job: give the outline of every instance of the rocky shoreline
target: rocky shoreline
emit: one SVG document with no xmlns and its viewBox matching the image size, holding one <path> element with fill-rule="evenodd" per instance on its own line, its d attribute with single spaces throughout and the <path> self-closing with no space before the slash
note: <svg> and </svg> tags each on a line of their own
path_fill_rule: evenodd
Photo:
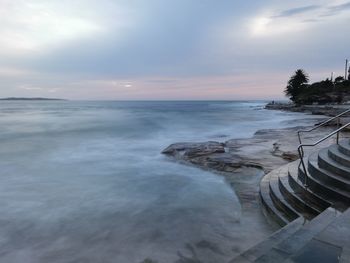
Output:
<svg viewBox="0 0 350 263">
<path fill-rule="evenodd" d="M 290 103 L 279 103 L 271 102 L 266 105 L 264 109 L 273 110 L 287 111 L 294 112 L 301 112 L 316 115 L 335 116 L 350 108 L 350 105 L 342 104 L 344 105 L 297 105 Z"/>
<path fill-rule="evenodd" d="M 211 141 L 190 143 L 192 142 L 181 142 L 172 144 L 162 151 L 162 153 L 179 161 L 212 171 L 223 173 L 229 173 L 236 172 L 243 167 L 251 167 L 261 169 L 266 173 L 287 163 L 298 159 L 297 147 L 298 145 L 297 131 L 302 128 L 310 128 L 328 118 L 316 119 L 309 127 L 296 127 L 281 129 L 272 129 L 258 130 L 252 138 L 244 139 L 233 139 L 223 142 Z M 295 106 L 294 104 L 280 103 L 268 103 L 264 109 L 307 113 L 315 115 L 328 116 L 334 116 L 348 109 L 349 105 L 330 105 L 332 106 L 313 105 Z M 338 122 L 334 121 L 306 136 L 308 140 L 316 140 L 323 137 L 326 133 L 334 129 Z M 340 121 L 340 125 L 350 122 L 350 117 L 343 117 Z"/>
<path fill-rule="evenodd" d="M 297 131 L 302 127 L 294 127 L 292 128 L 258 130 L 252 138 L 240 139 L 233 139 L 223 142 L 212 141 L 191 143 L 190 142 L 182 143 L 176 143 L 172 144 L 162 151 L 162 153 L 179 161 L 212 171 L 228 173 L 237 172 L 244 167 L 251 167 L 261 169 L 266 173 L 287 163 L 298 159 L 297 146 Z M 328 128 L 324 128 L 312 134 L 312 138 L 307 139 L 318 138 L 323 135 Z"/>
<path fill-rule="evenodd" d="M 289 128 L 275 129 L 266 129 L 258 130 L 251 138 L 235 139 L 231 139 L 226 141 L 186 142 L 175 143 L 170 145 L 161 152 L 171 159 L 187 165 L 191 165 L 223 175 L 229 183 L 235 190 L 242 202 L 242 206 L 251 205 L 253 201 L 257 196 L 258 186 L 262 175 L 299 158 L 297 150 L 298 142 L 297 131 L 301 129 L 310 128 L 326 119 L 319 117 L 311 120 L 310 127 L 298 126 Z M 310 141 L 316 141 L 324 136 L 334 129 L 333 123 L 304 136 L 304 139 Z M 313 151 L 319 148 L 327 145 L 333 142 L 333 140 L 329 140 L 318 146 L 311 149 Z M 247 194 L 252 187 L 255 189 L 247 199 Z M 255 174 L 254 182 L 248 178 Z M 258 171 L 263 171 L 257 178 Z M 310 149 L 306 149 L 306 153 L 311 150 Z M 244 200 L 241 199 L 244 194 Z"/>
<path fill-rule="evenodd" d="M 310 128 L 323 120 L 327 119 L 327 117 L 315 116 L 315 118 L 307 118 L 310 126 L 298 126 L 289 128 L 275 129 L 263 129 L 256 131 L 254 135 L 250 138 L 232 139 L 224 141 L 188 142 L 182 142 L 171 144 L 161 152 L 168 157 L 170 161 L 176 161 L 185 165 L 190 165 L 213 172 L 219 175 L 223 175 L 225 180 L 232 188 L 240 201 L 241 209 L 235 213 L 240 213 L 240 218 L 238 224 L 240 224 L 240 232 L 236 234 L 239 236 L 242 231 L 250 235 L 255 235 L 255 240 L 247 240 L 243 238 L 240 243 L 235 243 L 232 249 L 234 256 L 240 253 L 268 236 L 268 233 L 272 233 L 280 227 L 271 221 L 267 221 L 262 211 L 259 195 L 259 185 L 262 178 L 265 174 L 281 166 L 299 158 L 297 151 L 298 140 L 297 133 L 299 129 Z M 329 133 L 335 127 L 327 126 L 317 130 L 310 134 L 304 134 L 303 139 L 309 141 L 315 141 Z M 318 147 L 322 147 L 333 142 L 331 139 Z M 305 123 L 304 119 L 299 119 L 300 123 Z"/>
</svg>

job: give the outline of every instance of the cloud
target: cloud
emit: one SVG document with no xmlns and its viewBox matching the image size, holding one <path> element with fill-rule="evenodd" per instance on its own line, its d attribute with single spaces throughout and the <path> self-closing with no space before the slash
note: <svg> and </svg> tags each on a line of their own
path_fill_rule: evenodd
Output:
<svg viewBox="0 0 350 263">
<path fill-rule="evenodd" d="M 337 5 L 329 6 L 326 11 L 326 12 L 322 14 L 323 17 L 332 16 L 334 16 L 342 12 L 350 10 L 350 2 L 348 2 L 341 4 Z"/>
<path fill-rule="evenodd" d="M 37 51 L 51 47 L 86 36 L 93 34 L 101 30 L 101 26 L 93 20 L 86 17 L 82 16 L 75 6 L 71 6 L 71 9 L 68 11 L 64 9 L 64 5 L 58 5 L 58 1 L 50 1 L 49 3 L 44 1 L 13 1 L 5 0 L 1 2 L 0 15 L 0 34 L 1 36 L 0 41 L 1 53 L 5 54 L 9 53 L 19 55 L 30 52 Z"/>
<path fill-rule="evenodd" d="M 294 8 L 284 10 L 278 14 L 271 17 L 274 17 L 272 18 L 286 17 L 290 17 L 295 15 L 307 13 L 308 12 L 317 10 L 321 8 L 321 6 L 319 5 L 309 5 L 307 6 L 306 6 Z"/>
<path fill-rule="evenodd" d="M 204 99 L 208 98 L 215 99 L 243 99 L 249 96 L 254 99 L 273 98 L 280 95 L 278 93 L 279 86 L 284 83 L 284 74 L 267 74 L 261 73 L 254 76 L 260 80 L 259 86 L 256 84 L 255 80 L 249 77 L 249 74 L 237 75 L 194 77 L 177 78 L 175 82 L 172 78 L 163 76 L 134 79 L 132 86 L 120 85 L 127 82 L 122 79 L 106 79 L 85 81 L 77 82 L 73 84 L 67 84 L 55 94 L 55 96 L 63 94 L 65 90 L 70 90 L 69 95 L 65 98 L 78 99 L 98 99 L 127 100 L 134 99 L 138 100 L 147 99 L 151 100 L 158 99 Z M 155 84 L 154 80 L 157 80 Z"/>
<path fill-rule="evenodd" d="M 287 35 L 296 34 L 306 30 L 308 27 L 301 18 L 287 17 L 273 17 L 265 15 L 255 17 L 251 20 L 249 24 L 251 35 L 252 37 L 265 38 L 272 38 L 270 37 L 276 38 L 283 35 L 285 36 Z"/>
<path fill-rule="evenodd" d="M 42 90 L 42 88 L 40 87 L 34 86 L 30 84 L 23 84 L 18 87 L 20 89 L 27 90 L 31 90 L 35 91 Z"/>
<path fill-rule="evenodd" d="M 12 67 L 6 66 L 8 67 L 1 67 L 0 65 L 0 77 L 5 78 L 17 77 L 22 76 L 34 75 L 37 73 L 33 71 L 24 69 Z"/>
<path fill-rule="evenodd" d="M 55 93 L 60 89 L 54 88 L 53 89 L 49 89 L 48 92 L 51 93 Z"/>
<path fill-rule="evenodd" d="M 350 8 L 350 2 L 348 2 L 338 5 L 336 5 L 329 7 L 329 10 L 332 11 L 342 11 L 349 10 Z"/>
<path fill-rule="evenodd" d="M 312 72 L 327 67 L 336 72 L 337 62 L 343 67 L 341 60 L 348 50 L 349 36 L 345 33 L 349 25 L 344 15 L 320 19 L 320 15 L 329 9 L 342 10 L 347 8 L 346 3 L 331 6 L 324 0 L 304 0 L 305 6 L 295 6 L 296 1 L 288 0 L 284 1 L 268 0 L 237 1 L 227 0 L 218 1 L 182 0 L 173 1 L 153 0 L 144 1 L 110 0 L 50 0 L 0 0 L 0 96 L 30 94 L 44 95 L 54 91 L 56 96 L 71 98 L 111 98 L 111 94 L 120 94 L 124 98 L 168 98 L 186 96 L 187 91 L 197 96 L 211 98 L 216 96 L 215 91 L 217 87 L 221 90 L 220 96 L 225 92 L 234 98 L 234 94 L 229 92 L 232 85 L 237 86 L 252 87 L 261 80 L 256 77 L 267 74 L 271 77 L 270 87 L 275 85 L 273 78 L 275 71 L 292 72 L 297 68 L 304 67 Z M 236 78 L 220 77 L 241 74 L 250 84 Z M 18 89 L 24 82 L 29 89 Z M 194 92 L 205 86 L 205 93 Z M 42 87 L 41 91 L 29 88 Z M 264 93 L 256 88 L 254 91 Z"/>
<path fill-rule="evenodd" d="M 31 56 L 24 57 L 20 62 L 41 72 L 67 74 L 76 74 L 88 76 L 104 75 L 108 76 L 129 77 L 144 75 L 175 74 L 183 75 L 190 74 L 206 74 L 208 66 L 199 62 L 200 50 L 212 47 L 205 40 L 208 28 L 238 12 L 234 9 L 235 5 L 232 1 L 223 0 L 219 5 L 214 1 L 203 2 L 179 0 L 170 4 L 157 0 L 151 0 L 146 6 L 142 1 L 128 2 L 127 12 L 130 16 L 122 29 L 122 33 L 114 27 L 119 18 L 108 13 L 104 16 L 112 16 L 101 19 L 102 11 L 93 22 L 103 26 L 104 33 L 100 34 L 96 33 L 70 41 L 66 41 Z M 110 23 L 102 23 L 100 19 L 110 21 Z M 102 0 L 100 5 L 104 5 L 106 1 Z M 115 5 L 114 10 L 120 8 Z M 80 17 L 86 18 L 79 13 Z M 211 12 L 214 8 L 216 12 Z"/>
<path fill-rule="evenodd" d="M 305 19 L 301 22 L 308 23 L 314 23 L 322 21 L 321 19 L 314 19 L 310 18 L 312 19 Z"/>
<path fill-rule="evenodd" d="M 255 16 L 250 23 L 251 35 L 257 37 L 275 37 L 294 33 L 294 35 L 309 31 L 311 29 L 315 29 L 318 27 L 324 26 L 326 21 L 330 24 L 342 20 L 342 25 L 344 22 L 344 17 L 334 17 L 335 15 L 347 10 L 350 10 L 350 2 L 334 5 L 323 4 L 315 5 L 308 5 L 301 7 L 290 8 L 279 12 L 271 10 L 261 15 Z"/>
</svg>

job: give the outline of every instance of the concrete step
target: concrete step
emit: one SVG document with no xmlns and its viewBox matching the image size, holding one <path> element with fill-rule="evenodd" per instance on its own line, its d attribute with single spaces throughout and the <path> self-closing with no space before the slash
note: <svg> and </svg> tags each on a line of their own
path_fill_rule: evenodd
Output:
<svg viewBox="0 0 350 263">
<path fill-rule="evenodd" d="M 338 188 L 330 185 L 326 185 L 326 184 L 314 177 L 312 173 L 307 172 L 306 178 L 307 186 L 310 189 L 319 196 L 333 204 L 333 206 L 334 206 L 343 211 L 345 209 L 350 206 L 350 195 L 349 193 Z M 298 178 L 303 182 L 305 182 L 305 175 L 303 170 L 299 168 L 298 176 L 299 174 Z"/>
<path fill-rule="evenodd" d="M 344 139 L 346 140 L 341 140 L 338 145 L 339 149 L 340 153 L 341 152 L 345 155 L 350 156 L 350 148 L 349 139 Z"/>
<path fill-rule="evenodd" d="M 270 196 L 275 206 L 283 213 L 284 217 L 288 219 L 289 221 L 293 221 L 294 220 L 302 215 L 295 210 L 288 202 L 284 197 L 281 192 L 279 186 L 279 175 L 284 173 L 287 174 L 288 172 L 288 166 L 286 165 L 270 173 L 269 187 L 270 189 Z"/>
<path fill-rule="evenodd" d="M 307 219 L 310 220 L 322 212 L 322 211 L 315 207 L 313 205 L 310 201 L 309 203 L 307 198 L 299 197 L 298 193 L 295 193 L 294 191 L 289 184 L 288 178 L 288 174 L 285 176 L 280 176 L 279 179 L 279 187 L 281 192 L 290 205 Z"/>
<path fill-rule="evenodd" d="M 332 203 L 320 196 L 309 188 L 305 188 L 302 181 L 300 181 L 298 174 L 298 165 L 299 161 L 296 161 L 292 163 L 291 162 L 290 167 L 288 173 L 288 180 L 289 184 L 294 191 L 300 198 L 306 201 L 313 207 L 320 211 L 322 211 L 329 207 L 333 205 Z"/>
<path fill-rule="evenodd" d="M 318 154 L 318 163 L 319 167 L 334 173 L 340 177 L 343 177 L 345 181 L 349 184 L 350 184 L 350 168 L 346 166 L 345 166 L 329 157 L 328 152 L 328 147 L 324 149 L 320 150 Z"/>
<path fill-rule="evenodd" d="M 339 150 L 339 146 L 337 145 L 331 145 L 328 149 L 328 156 L 332 159 L 338 163 L 339 163 L 345 166 L 350 168 L 350 156 L 346 155 Z"/>
<path fill-rule="evenodd" d="M 241 263 L 252 262 L 263 255 L 274 246 L 281 242 L 293 234 L 298 230 L 304 225 L 305 221 L 301 216 L 284 227 L 275 232 L 270 236 L 263 241 L 255 245 L 232 260 L 228 263 Z"/>
<path fill-rule="evenodd" d="M 345 179 L 344 177 L 340 176 L 329 170 L 329 166 L 327 169 L 326 167 L 327 165 L 323 163 L 321 168 L 320 160 L 319 159 L 320 157 L 316 154 L 314 154 L 309 157 L 308 166 L 308 170 L 313 176 L 314 177 L 320 181 L 321 181 L 326 185 L 328 185 L 336 187 L 344 191 L 346 191 L 350 193 L 350 180 Z M 324 151 L 323 154 L 325 154 Z"/>
<path fill-rule="evenodd" d="M 325 262 L 330 263 L 335 262 L 350 262 L 350 208 L 344 212 L 344 213 L 340 215 L 330 224 L 321 232 L 317 235 L 297 253 L 290 258 L 289 262 Z"/>
<path fill-rule="evenodd" d="M 289 221 L 287 217 L 285 217 L 283 213 L 276 208 L 270 196 L 270 186 L 269 188 L 270 173 L 266 175 L 265 175 L 261 181 L 260 184 L 260 198 L 262 203 L 263 211 L 267 219 L 271 218 L 274 220 L 269 220 L 271 224 L 275 224 L 276 223 L 281 226 L 284 226 L 289 223 Z"/>
<path fill-rule="evenodd" d="M 293 234 L 281 242 L 274 246 L 268 251 L 263 255 L 258 258 L 253 262 L 261 263 L 263 262 L 274 263 L 278 263 L 282 262 L 295 255 L 308 243 L 317 235 L 325 229 L 336 218 L 337 214 L 336 210 L 332 208 L 327 208 L 327 209 L 307 224 L 302 227 Z"/>
</svg>

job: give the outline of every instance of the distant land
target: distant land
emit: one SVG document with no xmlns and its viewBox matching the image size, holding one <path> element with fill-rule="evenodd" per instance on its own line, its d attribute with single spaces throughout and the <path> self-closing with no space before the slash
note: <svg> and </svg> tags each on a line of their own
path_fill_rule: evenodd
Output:
<svg viewBox="0 0 350 263">
<path fill-rule="evenodd" d="M 66 99 L 50 98 L 34 97 L 24 98 L 26 97 L 9 97 L 7 98 L 0 98 L 0 100 L 9 100 L 11 101 L 16 100 L 14 101 L 21 100 L 31 100 L 29 101 L 36 100 L 44 101 L 49 100 L 64 100 Z"/>
</svg>

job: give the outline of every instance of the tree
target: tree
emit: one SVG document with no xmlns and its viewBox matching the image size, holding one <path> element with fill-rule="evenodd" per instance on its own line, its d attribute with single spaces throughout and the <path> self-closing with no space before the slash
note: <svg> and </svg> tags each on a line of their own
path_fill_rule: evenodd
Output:
<svg viewBox="0 0 350 263">
<path fill-rule="evenodd" d="M 309 78 L 306 72 L 302 69 L 299 69 L 295 71 L 294 75 L 291 76 L 290 80 L 289 80 L 286 88 L 285 91 L 286 96 L 290 98 L 293 102 L 298 103 L 298 97 L 305 89 L 306 88 L 309 81 Z"/>
<path fill-rule="evenodd" d="M 336 77 L 334 81 L 336 85 L 337 84 L 340 83 L 344 81 L 344 77 L 343 76 L 339 76 L 337 77 Z"/>
</svg>

